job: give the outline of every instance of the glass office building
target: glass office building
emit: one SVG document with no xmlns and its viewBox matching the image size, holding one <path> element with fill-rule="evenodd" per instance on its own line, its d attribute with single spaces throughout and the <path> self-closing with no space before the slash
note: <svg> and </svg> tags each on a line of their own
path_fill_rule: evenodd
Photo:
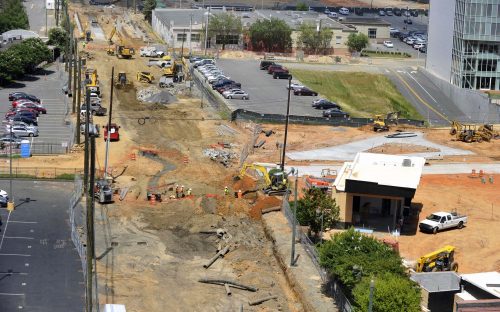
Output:
<svg viewBox="0 0 500 312">
<path fill-rule="evenodd" d="M 500 90 L 500 7 L 500 0 L 455 0 L 453 34 L 450 77 L 453 84 L 462 88 L 475 89 Z"/>
</svg>

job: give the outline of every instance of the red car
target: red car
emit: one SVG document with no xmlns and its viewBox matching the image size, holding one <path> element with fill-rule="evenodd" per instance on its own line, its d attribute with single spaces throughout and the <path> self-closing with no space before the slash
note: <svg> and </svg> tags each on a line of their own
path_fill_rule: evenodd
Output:
<svg viewBox="0 0 500 312">
<path fill-rule="evenodd" d="M 240 88 L 242 86 L 238 86 L 235 84 L 228 84 L 230 85 L 226 85 L 221 87 L 216 88 L 217 91 L 221 94 L 225 91 L 236 88 Z"/>
<path fill-rule="evenodd" d="M 120 138 L 119 131 L 120 126 L 114 123 L 111 123 L 110 128 L 109 134 L 110 136 L 110 141 L 119 141 Z M 108 135 L 108 125 L 104 125 L 103 127 L 104 131 L 104 141 L 107 141 Z"/>
<path fill-rule="evenodd" d="M 21 104 L 28 103 L 34 103 L 33 101 L 26 99 L 18 99 L 20 100 L 16 100 L 12 102 L 12 107 L 16 107 Z"/>
<path fill-rule="evenodd" d="M 42 106 L 36 103 L 30 102 L 25 102 L 27 103 L 22 103 L 17 106 L 19 108 L 30 108 L 37 111 L 39 113 L 45 114 L 47 113 L 46 109 Z"/>
<path fill-rule="evenodd" d="M 11 108 L 5 115 L 6 118 L 13 116 L 19 113 L 20 112 L 29 112 L 33 114 L 38 117 L 39 113 L 38 111 L 30 108 L 26 108 L 20 107 L 22 108 Z"/>
<path fill-rule="evenodd" d="M 280 70 L 288 70 L 281 65 L 277 64 L 274 65 L 270 65 L 268 68 L 268 74 L 272 74 L 275 72 L 273 71 Z"/>
</svg>

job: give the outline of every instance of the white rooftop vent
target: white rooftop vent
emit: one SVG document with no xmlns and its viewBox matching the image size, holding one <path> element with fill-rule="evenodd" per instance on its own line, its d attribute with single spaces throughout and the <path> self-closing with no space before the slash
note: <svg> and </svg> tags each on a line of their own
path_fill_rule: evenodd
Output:
<svg viewBox="0 0 500 312">
<path fill-rule="evenodd" d="M 412 167 L 412 164 L 411 159 L 404 159 L 402 165 L 404 167 Z"/>
</svg>

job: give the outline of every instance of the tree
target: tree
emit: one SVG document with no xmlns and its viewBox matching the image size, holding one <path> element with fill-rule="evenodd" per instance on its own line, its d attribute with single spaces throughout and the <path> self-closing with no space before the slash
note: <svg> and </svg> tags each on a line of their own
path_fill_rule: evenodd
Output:
<svg viewBox="0 0 500 312">
<path fill-rule="evenodd" d="M 65 49 L 67 44 L 68 44 L 69 39 L 69 35 L 68 34 L 64 29 L 60 28 L 52 28 L 49 30 L 48 37 L 49 37 L 48 44 L 50 45 L 54 45 L 61 49 Z"/>
<path fill-rule="evenodd" d="M 249 33 L 250 39 L 254 50 L 263 50 L 268 52 L 277 51 L 284 52 L 290 50 L 292 45 L 292 41 L 291 37 L 292 31 L 290 27 L 282 20 L 275 18 L 259 20 L 250 26 Z"/>
<path fill-rule="evenodd" d="M 146 20 L 150 23 L 151 23 L 152 17 L 152 12 L 156 7 L 156 0 L 145 0 L 143 3 L 143 9 L 142 11 Z"/>
<path fill-rule="evenodd" d="M 405 277 L 400 276 L 388 273 L 383 273 L 374 277 L 373 306 L 373 312 L 390 312 L 394 311 L 417 312 L 421 312 L 420 303 L 420 288 L 412 281 Z M 355 312 L 363 312 L 368 311 L 370 287 L 370 282 L 372 278 L 367 276 L 362 279 L 359 284 L 357 284 L 353 290 L 353 295 L 356 307 Z"/>
<path fill-rule="evenodd" d="M 303 2 L 301 2 L 297 4 L 296 9 L 298 11 L 308 11 L 308 6 Z"/>
<path fill-rule="evenodd" d="M 359 52 L 363 49 L 367 47 L 369 41 L 367 36 L 366 35 L 361 33 L 355 34 L 356 33 L 351 33 L 348 37 L 346 44 L 349 48 L 350 51 L 354 51 Z"/>
<path fill-rule="evenodd" d="M 239 16 L 229 13 L 223 12 L 223 13 L 212 15 L 209 21 L 208 32 L 210 36 L 215 36 L 217 44 L 222 44 L 222 50 L 226 49 L 225 48 L 226 44 L 237 44 L 241 35 L 242 31 L 242 24 Z"/>
<path fill-rule="evenodd" d="M 302 23 L 299 29 L 300 33 L 298 39 L 298 47 L 303 48 L 316 54 L 320 51 L 324 54 L 331 48 L 331 42 L 333 35 L 332 29 L 326 28 L 321 28 L 318 33 L 315 25 L 310 23 Z"/>
<path fill-rule="evenodd" d="M 335 234 L 331 239 L 320 246 L 320 263 L 348 289 L 352 289 L 355 285 L 361 281 L 362 277 L 367 276 L 375 275 L 386 272 L 392 273 L 400 276 L 404 276 L 404 271 L 402 265 L 401 259 L 393 249 L 372 237 L 367 236 L 360 233 L 352 228 L 344 232 Z"/>
<path fill-rule="evenodd" d="M 29 29 L 29 23 L 27 14 L 21 0 L 5 0 L 2 4 L 2 11 L 0 14 L 0 33 L 10 30 L 15 29 Z"/>
<path fill-rule="evenodd" d="M 323 224 L 323 228 L 330 228 L 334 226 L 339 219 L 339 208 L 336 204 L 335 200 L 318 188 L 313 188 L 309 190 L 304 190 L 305 195 L 297 203 L 297 219 L 300 225 L 309 226 L 309 231 L 314 233 L 317 237 L 321 229 L 321 225 Z"/>
<path fill-rule="evenodd" d="M 23 65 L 21 58 L 17 56 L 18 55 L 9 49 L 3 52 L 0 52 L 0 84 L 3 85 L 23 75 L 24 72 Z"/>
</svg>

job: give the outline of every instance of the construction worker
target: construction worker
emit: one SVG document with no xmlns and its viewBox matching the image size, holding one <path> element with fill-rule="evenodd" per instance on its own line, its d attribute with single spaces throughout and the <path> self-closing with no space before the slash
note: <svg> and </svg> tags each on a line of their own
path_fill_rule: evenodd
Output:
<svg viewBox="0 0 500 312">
<path fill-rule="evenodd" d="M 84 50 L 86 46 L 86 42 L 83 42 L 83 48 Z"/>
<path fill-rule="evenodd" d="M 184 190 L 184 185 L 182 185 L 180 189 L 180 195 L 181 197 L 185 197 Z"/>
<path fill-rule="evenodd" d="M 227 196 L 229 194 L 229 190 L 228 186 L 225 186 L 224 190 L 224 194 Z"/>
<path fill-rule="evenodd" d="M 242 198 L 242 191 L 240 190 L 238 190 L 237 196 L 238 198 Z"/>
<path fill-rule="evenodd" d="M 192 192 L 192 190 L 190 187 L 187 191 L 187 196 L 190 196 Z"/>
<path fill-rule="evenodd" d="M 175 189 L 176 196 L 174 197 L 179 198 L 180 190 L 179 186 L 177 183 Z"/>
</svg>

